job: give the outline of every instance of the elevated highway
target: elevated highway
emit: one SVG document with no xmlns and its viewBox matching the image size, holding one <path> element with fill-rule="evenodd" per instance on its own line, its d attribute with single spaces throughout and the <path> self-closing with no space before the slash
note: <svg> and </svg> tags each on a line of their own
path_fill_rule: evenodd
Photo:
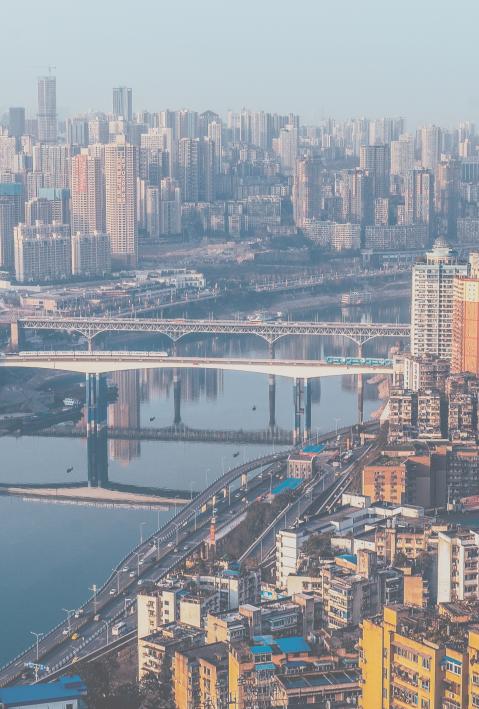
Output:
<svg viewBox="0 0 479 709">
<path fill-rule="evenodd" d="M 54 352 L 42 351 L 22 352 L 18 354 L 10 354 L 0 357 L 0 367 L 49 369 L 96 375 L 119 371 L 142 369 L 164 368 L 183 369 L 215 369 L 266 374 L 305 380 L 316 378 L 346 374 L 375 374 L 382 373 L 389 374 L 393 372 L 393 367 L 389 360 L 372 360 L 368 365 L 367 360 L 356 363 L 331 363 L 327 361 L 229 358 L 193 357 L 170 357 L 158 352 L 99 351 L 60 351 Z M 340 360 L 344 358 L 334 358 Z"/>
</svg>

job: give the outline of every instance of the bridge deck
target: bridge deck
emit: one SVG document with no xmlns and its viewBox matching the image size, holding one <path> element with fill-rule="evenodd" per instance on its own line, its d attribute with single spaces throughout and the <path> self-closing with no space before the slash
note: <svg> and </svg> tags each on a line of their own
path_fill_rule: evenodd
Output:
<svg viewBox="0 0 479 709">
<path fill-rule="evenodd" d="M 181 357 L 169 357 L 157 352 L 95 351 L 89 352 L 52 352 L 39 351 L 21 353 L 17 355 L 6 355 L 0 358 L 0 367 L 51 369 L 89 374 L 97 374 L 127 370 L 161 368 L 188 369 L 194 368 L 215 369 L 270 374 L 292 378 L 307 379 L 345 374 L 374 374 L 381 373 L 388 374 L 393 372 L 393 367 L 389 365 L 345 364 L 332 364 L 324 361 L 304 360 L 248 359 Z"/>
</svg>

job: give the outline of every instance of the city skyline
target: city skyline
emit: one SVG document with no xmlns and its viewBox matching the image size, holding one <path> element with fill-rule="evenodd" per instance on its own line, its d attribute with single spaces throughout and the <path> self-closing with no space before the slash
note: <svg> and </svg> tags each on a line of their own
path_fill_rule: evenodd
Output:
<svg viewBox="0 0 479 709">
<path fill-rule="evenodd" d="M 266 0 L 260 5 L 247 1 L 241 14 L 214 0 L 200 7 L 189 0 L 166 9 L 148 1 L 137 14 L 112 13 L 110 3 L 95 5 L 89 0 L 84 5 L 84 12 L 75 16 L 75 37 L 97 47 L 114 60 L 98 64 L 96 52 L 72 53 L 70 12 L 57 0 L 48 0 L 46 6 L 29 8 L 29 22 L 25 24 L 19 8 L 10 8 L 4 27 L 4 40 L 0 55 L 10 71 L 2 79 L 1 111 L 12 105 L 27 105 L 30 111 L 35 108 L 34 78 L 47 72 L 48 65 L 54 65 L 58 81 L 58 115 L 71 114 L 85 109 L 108 110 L 111 104 L 111 86 L 132 86 L 134 110 L 158 110 L 167 106 L 191 106 L 201 111 L 211 107 L 223 114 L 244 106 L 275 112 L 298 111 L 307 124 L 328 116 L 346 118 L 352 115 L 407 115 L 410 127 L 435 120 L 446 125 L 479 118 L 479 101 L 469 87 L 474 86 L 474 28 L 479 10 L 471 0 L 461 0 L 452 14 L 446 2 L 423 1 L 419 9 L 411 0 L 407 0 L 395 14 L 385 13 L 379 0 L 369 0 L 360 7 L 348 2 L 347 9 L 302 0 L 293 14 L 285 3 Z M 23 54 L 17 55 L 16 35 L 22 25 Z M 455 46 L 444 52 L 444 38 L 460 37 Z M 182 31 L 168 32 L 164 27 L 179 27 Z M 7 61 L 14 51 L 16 62 Z"/>
</svg>

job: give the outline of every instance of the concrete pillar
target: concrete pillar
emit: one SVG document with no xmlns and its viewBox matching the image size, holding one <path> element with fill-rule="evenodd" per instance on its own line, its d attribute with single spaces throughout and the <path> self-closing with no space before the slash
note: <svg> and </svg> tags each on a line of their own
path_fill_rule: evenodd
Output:
<svg viewBox="0 0 479 709">
<path fill-rule="evenodd" d="M 105 376 L 101 374 L 86 374 L 87 431 L 88 485 L 94 487 L 100 487 L 108 482 L 108 469 L 107 406 L 107 386 Z"/>
<path fill-rule="evenodd" d="M 181 379 L 178 368 L 174 370 L 173 381 L 174 405 L 174 425 L 176 426 L 181 423 Z"/>
<path fill-rule="evenodd" d="M 275 413 L 276 383 L 276 377 L 273 375 L 268 375 L 269 403 L 269 426 L 272 430 L 276 425 Z M 269 342 L 268 347 L 269 359 L 272 360 L 275 358 L 275 342 Z"/>
<path fill-rule="evenodd" d="M 301 430 L 303 407 L 303 379 L 295 379 L 294 382 L 293 394 L 294 398 L 294 416 L 295 416 L 293 441 L 296 446 L 301 440 Z"/>
<path fill-rule="evenodd" d="M 361 425 L 363 424 L 364 405 L 364 394 L 363 387 L 364 383 L 362 374 L 357 374 L 357 398 L 358 420 L 358 424 Z M 358 356 L 359 358 L 363 357 L 363 349 L 361 344 L 358 344 Z"/>
<path fill-rule="evenodd" d="M 226 486 L 222 491 L 224 500 L 225 499 L 228 498 L 229 492 L 229 486 Z"/>
<path fill-rule="evenodd" d="M 240 486 L 245 488 L 246 489 L 247 489 L 248 479 L 248 475 L 247 473 L 243 473 L 241 476 L 240 482 Z"/>
<path fill-rule="evenodd" d="M 10 348 L 12 352 L 17 352 L 23 349 L 24 345 L 24 332 L 20 322 L 16 321 L 12 321 L 10 327 Z"/>
<path fill-rule="evenodd" d="M 276 425 L 275 414 L 275 402 L 276 386 L 275 375 L 268 375 L 269 391 L 269 428 L 274 429 Z"/>
<path fill-rule="evenodd" d="M 217 505 L 217 499 L 216 495 L 213 495 L 211 499 L 211 503 L 213 508 L 215 508 Z"/>
<path fill-rule="evenodd" d="M 311 425 L 312 403 L 311 396 L 312 398 L 311 387 L 311 379 L 304 379 L 305 401 L 305 415 L 304 438 L 305 441 L 309 439 L 311 435 Z"/>
</svg>

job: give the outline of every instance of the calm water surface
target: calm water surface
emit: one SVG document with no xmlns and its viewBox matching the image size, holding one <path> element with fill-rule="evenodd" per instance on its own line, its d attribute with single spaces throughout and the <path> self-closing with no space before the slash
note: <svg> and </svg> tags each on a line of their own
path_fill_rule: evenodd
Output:
<svg viewBox="0 0 479 709">
<path fill-rule="evenodd" d="M 33 640 L 30 631 L 43 632 L 66 616 L 62 608 L 74 609 L 89 596 L 88 588 L 94 583 L 100 583 L 125 553 L 139 541 L 140 522 L 146 522 L 145 534 L 153 532 L 158 522 L 158 512 L 147 510 L 113 509 L 25 501 L 0 496 L 0 665 Z M 240 459 L 260 456 L 268 447 L 258 445 L 129 441 L 109 441 L 109 479 L 114 482 L 198 490 L 234 463 L 233 453 L 240 450 Z M 181 396 L 181 419 L 192 428 L 262 430 L 268 427 L 268 379 L 265 375 L 195 370 L 182 373 Z M 87 480 L 86 441 L 79 439 L 59 439 L 36 437 L 14 438 L 0 438 L 0 482 L 35 483 Z M 109 407 L 109 423 L 119 426 L 165 426 L 173 423 L 173 392 L 172 373 L 166 369 L 120 374 L 113 378 L 119 392 L 118 401 Z M 312 431 L 326 431 L 334 428 L 336 418 L 342 426 L 355 423 L 357 414 L 356 384 L 353 377 L 343 376 L 313 382 Z M 255 337 L 219 338 L 182 343 L 180 351 L 185 354 L 267 356 L 266 345 Z M 354 353 L 354 347 L 340 338 L 286 338 L 278 343 L 277 357 L 319 358 L 324 354 Z M 321 313 L 321 319 L 408 321 L 408 303 L 402 302 L 395 306 L 383 305 Z M 276 422 L 279 427 L 290 430 L 293 425 L 293 401 L 291 380 L 276 378 Z M 366 419 L 379 405 L 376 385 L 366 385 L 364 411 Z M 367 354 L 386 354 L 390 341 L 377 341 L 368 346 Z M 173 512 L 161 512 L 159 516 L 161 524 Z M 314 311 L 304 312 L 305 319 L 315 316 Z"/>
</svg>

